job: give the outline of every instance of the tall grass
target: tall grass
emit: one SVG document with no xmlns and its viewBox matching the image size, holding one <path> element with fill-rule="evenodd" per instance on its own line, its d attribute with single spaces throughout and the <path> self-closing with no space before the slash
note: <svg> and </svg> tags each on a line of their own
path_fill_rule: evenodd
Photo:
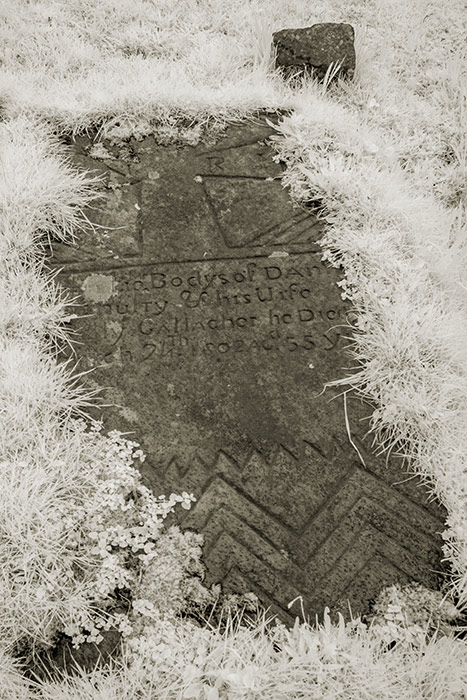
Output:
<svg viewBox="0 0 467 700">
<path fill-rule="evenodd" d="M 220 127 L 228 120 L 242 119 L 261 108 L 293 110 L 278 126 L 277 156 L 286 166 L 283 182 L 298 201 L 319 200 L 328 228 L 322 242 L 324 259 L 345 269 L 342 294 L 352 299 L 359 317 L 350 348 L 359 371 L 337 383 L 376 402 L 369 424 L 377 449 L 398 449 L 447 509 L 445 553 L 453 569 L 452 592 L 467 604 L 466 333 L 466 113 L 465 16 L 460 0 L 445 5 L 429 0 L 382 2 L 267 0 L 149 2 L 145 0 L 18 1 L 1 7 L 0 134 L 0 523 L 0 624 L 2 649 L 12 652 L 26 637 L 38 646 L 50 644 L 54 631 L 87 605 L 88 578 L 64 574 L 98 566 L 91 553 L 75 542 L 65 513 L 86 500 L 92 480 L 82 465 L 99 447 L 72 430 L 70 419 L 95 399 L 81 390 L 75 368 L 56 363 L 55 349 L 66 341 L 70 300 L 60 294 L 41 264 L 42 246 L 48 240 L 70 241 L 86 222 L 82 211 L 97 197 L 96 181 L 73 168 L 55 135 L 99 127 L 101 136 L 139 138 L 161 127 L 170 133 L 192 121 L 192 135 L 208 124 Z M 302 624 L 274 644 L 260 623 L 255 632 L 232 628 L 227 635 L 166 621 L 147 631 L 147 648 L 157 656 L 146 659 L 143 644 L 138 655 L 128 647 L 121 667 L 36 690 L 42 699 L 151 697 L 151 684 L 162 697 L 261 697 L 304 697 L 459 698 L 466 687 L 464 643 L 447 638 L 429 641 L 420 651 L 398 646 L 389 652 L 362 628 L 352 635 L 340 625 L 314 630 Z M 357 29 L 357 68 L 354 82 L 331 84 L 326 92 L 311 79 L 296 87 L 273 72 L 268 43 L 272 31 L 321 21 L 350 21 Z M 1 687 L 6 697 L 28 698 L 15 664 L 3 650 L 0 659 Z M 192 662 L 194 638 L 207 649 L 198 666 Z"/>
</svg>

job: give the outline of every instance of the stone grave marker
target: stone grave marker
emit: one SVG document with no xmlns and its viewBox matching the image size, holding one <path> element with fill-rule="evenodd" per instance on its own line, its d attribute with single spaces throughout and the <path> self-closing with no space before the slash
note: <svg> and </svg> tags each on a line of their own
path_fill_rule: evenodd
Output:
<svg viewBox="0 0 467 700">
<path fill-rule="evenodd" d="M 252 123 L 232 126 L 214 143 L 201 142 L 194 146 L 158 145 L 153 137 L 131 142 L 123 157 L 116 146 L 94 147 L 90 138 L 78 138 L 72 149 L 76 165 L 105 174 L 104 197 L 88 215 L 101 229 L 81 236 L 77 246 L 56 245 L 49 266 L 62 268 L 58 280 L 83 301 L 76 313 L 88 315 L 72 323 L 80 343 L 75 345 L 80 370 L 94 370 L 86 379 L 91 388 L 102 387 L 102 401 L 113 405 L 93 412 L 104 417 L 105 426 L 131 432 L 147 454 L 142 475 L 156 493 L 192 491 L 198 500 L 193 510 L 179 514 L 179 523 L 203 533 L 207 583 L 222 582 L 226 591 L 253 591 L 287 622 L 301 611 L 299 599 L 289 610 L 288 603 L 301 595 L 307 615 L 322 614 L 325 604 L 336 610 L 362 612 L 383 586 L 413 579 L 435 586 L 440 565 L 444 513 L 415 480 L 408 480 L 400 459 L 375 456 L 366 434 L 371 407 L 349 396 L 347 406 L 352 436 L 366 464 L 362 463 L 346 431 L 342 390 L 324 389 L 324 383 L 350 374 L 352 361 L 346 350 L 351 338 L 352 306 L 342 299 L 337 283 L 343 275 L 321 260 L 322 223 L 306 209 L 293 205 L 280 182 L 282 167 L 272 160 L 273 151 L 267 140 L 274 131 L 260 114 Z"/>
<path fill-rule="evenodd" d="M 281 69 L 285 77 L 292 77 L 303 74 L 313 74 L 319 81 L 323 80 L 330 65 L 334 66 L 337 72 L 334 78 L 341 77 L 350 79 L 354 77 L 356 60 L 354 43 L 355 39 L 355 32 L 351 24 L 343 23 L 320 23 L 307 27 L 294 29 L 288 28 L 273 33 L 273 45 L 275 49 L 275 67 Z"/>
</svg>

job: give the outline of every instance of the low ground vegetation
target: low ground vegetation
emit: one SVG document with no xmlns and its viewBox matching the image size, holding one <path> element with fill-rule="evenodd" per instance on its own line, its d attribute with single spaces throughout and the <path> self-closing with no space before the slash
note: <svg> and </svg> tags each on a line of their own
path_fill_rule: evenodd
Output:
<svg viewBox="0 0 467 700">
<path fill-rule="evenodd" d="M 0 691 L 5 700 L 100 698 L 357 698 L 459 700 L 467 695 L 466 642 L 455 635 L 456 617 L 467 607 L 466 352 L 466 109 L 465 20 L 461 1 L 444 6 L 429 0 L 360 3 L 351 1 L 293 2 L 184 2 L 35 0 L 2 7 L 0 222 L 0 640 Z M 328 229 L 321 242 L 324 260 L 345 270 L 342 294 L 352 300 L 358 317 L 350 348 L 358 371 L 338 383 L 375 402 L 370 424 L 377 449 L 398 450 L 447 509 L 444 552 L 453 574 L 442 592 L 394 588 L 382 593 L 368 619 L 345 622 L 326 611 L 322 626 L 298 621 L 292 631 L 269 621 L 251 598 L 225 601 L 220 591 L 203 586 L 201 539 L 164 525 L 171 508 L 189 507 L 197 494 L 181 493 L 159 498 L 142 487 L 135 466 L 144 456 L 135 443 L 85 422 L 87 408 L 96 398 L 82 390 L 77 369 L 57 362 L 57 350 L 68 338 L 69 304 L 42 263 L 47 238 L 69 242 L 86 222 L 81 212 L 96 196 L 96 181 L 72 168 L 57 137 L 96 127 L 114 142 L 155 132 L 158 139 L 196 141 L 205 129 L 221 130 L 226 120 L 243 119 L 264 108 L 290 111 L 278 124 L 274 147 L 285 168 L 283 183 L 299 202 L 317 202 Z M 357 29 L 357 70 L 354 82 L 286 84 L 272 68 L 269 39 L 273 30 L 323 21 L 350 21 Z M 24 677 L 24 664 L 52 646 L 58 635 L 66 633 L 76 644 L 96 640 L 109 626 L 121 630 L 122 654 L 107 667 L 30 684 Z M 216 607 L 223 612 L 203 624 L 202 612 Z"/>
</svg>

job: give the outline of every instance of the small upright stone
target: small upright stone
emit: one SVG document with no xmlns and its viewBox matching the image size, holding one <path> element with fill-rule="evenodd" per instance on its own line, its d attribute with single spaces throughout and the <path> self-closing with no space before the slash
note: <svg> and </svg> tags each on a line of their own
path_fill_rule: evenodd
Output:
<svg viewBox="0 0 467 700">
<path fill-rule="evenodd" d="M 355 54 L 354 41 L 355 35 L 353 27 L 349 24 L 341 23 L 320 23 L 304 28 L 279 30 L 273 34 L 273 45 L 277 48 L 276 61 L 276 68 L 282 67 L 285 77 L 297 76 L 301 73 L 313 73 L 318 79 L 322 81 L 330 64 L 342 61 L 342 65 L 338 75 L 342 77 L 352 78 L 355 70 Z"/>
</svg>

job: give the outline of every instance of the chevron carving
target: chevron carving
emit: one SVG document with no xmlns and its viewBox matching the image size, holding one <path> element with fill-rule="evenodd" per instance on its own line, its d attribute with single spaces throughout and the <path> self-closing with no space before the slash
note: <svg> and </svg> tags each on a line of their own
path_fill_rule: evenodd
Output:
<svg viewBox="0 0 467 700">
<path fill-rule="evenodd" d="M 403 493 L 355 464 L 351 466 L 329 495 L 309 513 L 309 517 L 299 531 L 272 513 L 268 506 L 252 499 L 242 486 L 242 469 L 232 463 L 230 471 L 226 468 L 227 457 L 224 453 L 218 461 L 219 470 L 215 477 L 207 478 L 192 510 L 179 521 L 183 529 L 188 528 L 202 533 L 205 539 L 204 554 L 208 583 L 221 582 L 228 591 L 251 590 L 286 622 L 293 622 L 294 615 L 301 615 L 298 601 L 289 612 L 288 603 L 301 595 L 307 616 L 321 615 L 326 605 L 345 613 L 350 605 L 353 613 L 364 611 L 368 601 L 384 586 L 399 581 L 417 580 L 429 586 L 435 585 L 440 566 L 440 533 L 443 528 L 442 521 Z"/>
</svg>

